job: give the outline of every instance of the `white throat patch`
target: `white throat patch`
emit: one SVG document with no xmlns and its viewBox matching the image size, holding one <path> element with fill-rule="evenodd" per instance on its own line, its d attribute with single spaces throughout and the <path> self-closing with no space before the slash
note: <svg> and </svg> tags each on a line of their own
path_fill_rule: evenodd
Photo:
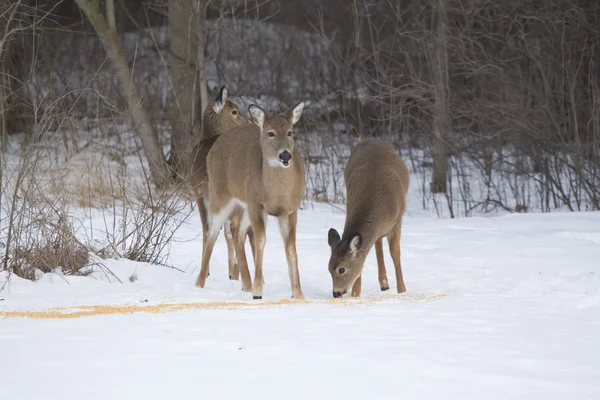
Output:
<svg viewBox="0 0 600 400">
<path fill-rule="evenodd" d="M 290 164 L 291 166 L 291 161 L 286 167 L 281 161 L 270 159 L 268 162 L 271 167 L 276 168 L 285 168 L 283 169 L 289 168 Z"/>
</svg>

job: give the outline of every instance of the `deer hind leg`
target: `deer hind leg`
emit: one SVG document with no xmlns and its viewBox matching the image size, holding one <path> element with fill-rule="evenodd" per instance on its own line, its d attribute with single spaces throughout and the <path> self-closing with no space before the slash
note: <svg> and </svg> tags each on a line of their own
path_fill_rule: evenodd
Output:
<svg viewBox="0 0 600 400">
<path fill-rule="evenodd" d="M 196 281 L 196 285 L 203 288 L 208 274 L 209 265 L 215 243 L 222 228 L 226 220 L 227 222 L 235 204 L 232 200 L 226 206 L 216 210 L 216 212 L 206 201 L 204 206 L 207 206 L 208 214 L 206 219 L 208 227 L 207 231 L 208 233 L 206 242 L 203 247 L 202 262 L 201 269 Z"/>
<path fill-rule="evenodd" d="M 298 260 L 296 248 L 296 236 L 297 212 L 292 213 L 292 214 L 279 217 L 279 225 L 281 234 L 283 238 L 288 266 L 288 270 L 292 291 L 293 298 L 298 299 L 304 299 L 304 296 L 302 292 L 301 287 L 298 266 Z"/>
<path fill-rule="evenodd" d="M 231 280 L 239 280 L 239 271 L 237 257 L 237 244 L 235 243 L 238 239 L 239 230 L 240 218 L 234 215 L 230 220 L 226 222 L 224 227 L 225 233 L 227 240 L 228 256 L 229 278 Z"/>
<path fill-rule="evenodd" d="M 236 256 L 236 268 L 241 276 L 242 284 L 242 290 L 246 292 L 252 291 L 252 280 L 249 271 L 245 250 L 245 238 L 250 222 L 247 210 L 238 213 L 236 217 L 239 222 L 236 228 L 236 234 L 234 237 Z"/>
<path fill-rule="evenodd" d="M 351 296 L 354 297 L 360 297 L 362 284 L 362 273 L 357 279 L 353 285 L 352 287 Z"/>
<path fill-rule="evenodd" d="M 218 236 L 223 222 L 219 224 L 214 224 L 216 225 L 209 224 L 210 229 L 209 229 L 206 243 L 204 244 L 202 258 L 202 266 L 199 274 L 196 281 L 196 286 L 203 288 L 204 287 L 206 278 L 208 274 L 209 264 L 212 254 L 216 240 Z"/>
<path fill-rule="evenodd" d="M 233 231 L 237 229 L 236 227 L 232 226 L 230 221 L 226 221 L 223 227 L 225 234 L 228 256 L 228 265 L 229 279 L 233 279 L 236 267 L 236 257 L 234 241 L 234 236 Z"/>
<path fill-rule="evenodd" d="M 209 227 L 208 222 L 208 213 L 204 198 L 197 195 L 197 201 L 198 209 L 201 221 L 202 229 L 202 234 L 203 238 L 202 245 L 203 249 L 202 254 L 204 254 L 204 248 L 207 242 L 208 238 Z M 211 275 L 209 269 L 207 271 L 207 275 Z"/>
<path fill-rule="evenodd" d="M 387 277 L 384 259 L 383 248 L 383 238 L 379 238 L 375 243 L 376 254 L 378 267 L 378 277 L 380 285 L 381 291 L 385 291 L 389 290 L 389 285 Z"/>
<path fill-rule="evenodd" d="M 391 256 L 393 260 L 396 274 L 397 289 L 398 293 L 402 293 L 406 292 L 406 288 L 404 283 L 401 266 L 400 255 L 400 247 L 401 229 L 402 219 L 400 219 L 398 223 L 394 228 L 388 235 L 388 240 L 390 251 Z"/>
</svg>

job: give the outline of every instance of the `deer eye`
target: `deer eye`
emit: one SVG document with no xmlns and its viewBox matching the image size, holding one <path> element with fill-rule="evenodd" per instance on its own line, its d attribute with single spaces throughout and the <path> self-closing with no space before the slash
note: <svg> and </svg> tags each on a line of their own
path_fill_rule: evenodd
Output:
<svg viewBox="0 0 600 400">
<path fill-rule="evenodd" d="M 234 116 L 238 114 L 238 111 L 237 110 L 233 110 L 232 113 Z"/>
<path fill-rule="evenodd" d="M 341 268 L 339 268 L 338 271 L 339 275 L 341 275 L 345 273 L 345 268 L 343 267 Z"/>
<path fill-rule="evenodd" d="M 274 137 L 275 135 L 275 133 L 273 132 L 268 132 L 268 136 L 270 137 Z"/>
<path fill-rule="evenodd" d="M 292 132 L 290 131 L 286 134 L 291 137 L 292 136 Z"/>
</svg>

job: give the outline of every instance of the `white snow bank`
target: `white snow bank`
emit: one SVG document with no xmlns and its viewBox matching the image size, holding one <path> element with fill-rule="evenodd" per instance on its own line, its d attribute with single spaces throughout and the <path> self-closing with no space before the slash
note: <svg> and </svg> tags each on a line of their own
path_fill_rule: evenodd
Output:
<svg viewBox="0 0 600 400">
<path fill-rule="evenodd" d="M 363 298 L 381 300 L 364 303 L 330 302 L 331 293 L 326 236 L 329 227 L 343 228 L 344 215 L 326 206 L 313 204 L 299 215 L 298 246 L 302 284 L 308 303 L 247 308 L 190 310 L 164 314 L 102 315 L 73 319 L 46 320 L 0 317 L 0 373 L 3 378 L 2 397 L 25 399 L 78 398 L 95 399 L 152 399 L 205 397 L 209 398 L 288 399 L 323 398 L 484 399 L 594 399 L 600 397 L 600 231 L 600 213 L 560 213 L 443 220 L 413 211 L 405 219 L 401 249 L 407 294 L 396 295 L 391 260 L 386 254 L 391 291 L 379 292 L 374 253 L 369 256 L 363 278 Z M 242 293 L 239 282 L 227 280 L 225 239 L 219 238 L 205 290 L 193 286 L 200 259 L 200 226 L 197 216 L 187 221 L 170 253 L 172 264 L 185 272 L 123 260 L 105 263 L 124 283 L 112 283 L 99 271 L 91 277 L 64 277 L 49 273 L 35 283 L 13 277 L 6 291 L 0 293 L 0 312 L 100 304 L 156 304 L 160 302 L 252 301 L 250 293 Z M 289 299 L 290 291 L 284 253 L 276 222 L 270 221 L 267 234 L 264 300 Z M 139 280 L 130 283 L 129 277 L 135 272 Z"/>
</svg>

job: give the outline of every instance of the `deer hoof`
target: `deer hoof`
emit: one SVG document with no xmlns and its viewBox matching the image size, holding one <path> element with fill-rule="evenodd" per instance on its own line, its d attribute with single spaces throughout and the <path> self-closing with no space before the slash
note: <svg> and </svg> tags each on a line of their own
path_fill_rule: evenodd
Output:
<svg viewBox="0 0 600 400">
<path fill-rule="evenodd" d="M 381 287 L 381 291 L 385 291 L 389 290 L 389 286 L 385 287 Z"/>
<path fill-rule="evenodd" d="M 253 299 L 256 300 L 261 300 L 262 298 L 262 296 L 253 296 Z"/>
</svg>

